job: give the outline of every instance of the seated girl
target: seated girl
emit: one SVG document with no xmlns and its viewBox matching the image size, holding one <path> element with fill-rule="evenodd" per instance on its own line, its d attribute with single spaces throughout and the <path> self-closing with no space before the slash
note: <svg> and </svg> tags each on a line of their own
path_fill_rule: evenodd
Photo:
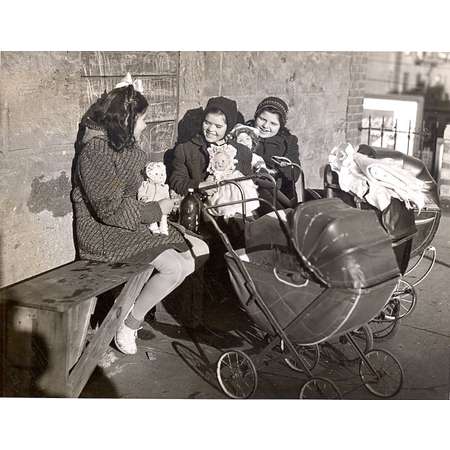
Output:
<svg viewBox="0 0 450 450">
<path fill-rule="evenodd" d="M 298 179 L 300 174 L 298 170 L 294 170 L 290 167 L 280 168 L 276 166 L 272 160 L 272 156 L 285 157 L 294 163 L 299 165 L 299 155 L 298 138 L 290 132 L 286 126 L 288 114 L 288 105 L 281 99 L 277 97 L 267 97 L 258 104 L 254 116 L 254 120 L 247 122 L 247 125 L 257 128 L 259 131 L 259 142 L 255 152 L 263 158 L 268 168 L 274 170 L 278 173 L 277 178 L 277 184 L 280 191 L 289 199 L 295 198 L 295 183 Z M 259 188 L 260 197 L 272 202 L 272 190 Z M 260 209 L 260 215 L 270 211 L 264 204 Z M 277 204 L 278 207 L 282 208 L 282 204 Z"/>
<path fill-rule="evenodd" d="M 207 176 L 210 156 L 208 150 L 209 145 L 222 146 L 227 145 L 226 137 L 236 124 L 238 115 L 237 105 L 235 101 L 224 97 L 217 97 L 209 99 L 205 109 L 201 129 L 197 135 L 187 142 L 181 143 L 176 146 L 170 175 L 168 181 L 170 188 L 180 195 L 186 195 L 190 187 L 196 189 L 210 183 L 205 183 Z M 251 163 L 252 155 L 248 148 L 241 144 L 234 142 L 227 142 L 236 148 L 238 164 L 236 168 L 245 175 L 251 174 L 252 170 Z"/>
<path fill-rule="evenodd" d="M 172 224 L 168 224 L 168 234 L 151 234 L 148 225 L 160 221 L 163 215 L 169 215 L 175 206 L 175 200 L 168 197 L 144 203 L 138 201 L 138 189 L 142 181 L 141 171 L 149 156 L 138 146 L 139 139 L 146 126 L 146 114 L 149 102 L 138 88 L 142 83 L 133 83 L 129 74 L 124 81 L 95 101 L 84 115 L 79 126 L 74 164 L 74 179 L 71 197 L 74 207 L 75 233 L 79 256 L 83 259 L 115 263 L 120 263 L 135 259 L 147 264 L 149 268 L 140 274 L 146 281 L 125 319 L 120 325 L 115 336 L 116 347 L 124 354 L 135 354 L 138 350 L 136 342 L 137 334 L 146 314 L 184 281 L 195 269 L 197 259 L 208 254 L 208 248 L 205 242 L 191 235 Z"/>
</svg>

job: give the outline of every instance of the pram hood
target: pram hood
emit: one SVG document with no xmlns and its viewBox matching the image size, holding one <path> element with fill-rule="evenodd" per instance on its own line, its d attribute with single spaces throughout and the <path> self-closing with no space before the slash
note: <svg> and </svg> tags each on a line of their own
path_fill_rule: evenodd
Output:
<svg viewBox="0 0 450 450">
<path fill-rule="evenodd" d="M 368 210 L 359 210 L 347 205 L 341 200 L 337 198 L 315 200 L 299 205 L 289 217 L 289 226 L 294 244 L 314 273 L 328 286 L 357 289 L 371 287 L 398 276 L 399 270 L 393 250 L 391 240 L 379 222 L 375 212 Z"/>
</svg>

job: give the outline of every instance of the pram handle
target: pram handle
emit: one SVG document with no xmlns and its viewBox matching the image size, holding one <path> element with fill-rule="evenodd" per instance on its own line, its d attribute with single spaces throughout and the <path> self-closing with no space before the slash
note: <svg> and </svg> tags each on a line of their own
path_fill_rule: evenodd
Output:
<svg viewBox="0 0 450 450">
<path fill-rule="evenodd" d="M 271 159 L 273 162 L 281 168 L 293 166 L 299 168 L 301 171 L 301 166 L 298 164 L 292 162 L 289 158 L 282 156 L 272 156 Z"/>
<path fill-rule="evenodd" d="M 284 168 L 291 167 L 292 171 L 291 175 L 292 177 L 292 188 L 295 193 L 293 201 L 289 201 L 291 207 L 295 206 L 299 201 L 300 203 L 304 201 L 305 196 L 304 191 L 305 193 L 304 177 L 303 170 L 300 164 L 294 163 L 288 158 L 283 156 L 272 156 L 271 159 L 274 164 L 280 168 Z M 300 185 L 300 191 L 299 196 L 295 186 L 296 185 L 295 181 L 295 174 L 294 169 L 296 169 L 299 171 Z"/>
</svg>

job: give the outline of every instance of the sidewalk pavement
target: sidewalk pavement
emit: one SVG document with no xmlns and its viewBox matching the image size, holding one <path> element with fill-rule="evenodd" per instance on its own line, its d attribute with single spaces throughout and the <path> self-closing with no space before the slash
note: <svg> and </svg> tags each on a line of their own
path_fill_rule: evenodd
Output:
<svg viewBox="0 0 450 450">
<path fill-rule="evenodd" d="M 253 349 L 257 332 L 253 324 L 241 310 L 232 292 L 220 288 L 217 282 L 209 288 L 207 306 L 204 319 L 205 326 L 200 329 L 187 329 L 180 326 L 146 323 L 138 335 L 138 355 L 124 356 L 111 347 L 89 381 L 81 396 L 93 398 L 111 398 L 222 399 L 227 398 L 220 389 L 216 376 L 216 363 L 223 351 L 230 349 L 244 349 L 250 356 L 258 350 Z M 437 260 L 432 272 L 417 288 L 418 301 L 416 308 L 411 315 L 402 320 L 395 335 L 385 341 L 375 341 L 374 347 L 389 350 L 400 362 L 404 371 L 404 382 L 402 390 L 394 399 L 449 399 L 450 383 L 450 208 L 445 205 L 439 229 L 433 244 L 437 250 Z M 267 399 L 298 399 L 301 386 L 306 381 L 306 377 L 289 369 L 282 359 L 272 359 L 258 369 L 258 387 L 252 398 Z M 340 361 L 332 358 L 325 350 L 313 374 L 319 376 L 327 376 L 337 384 L 346 399 L 377 399 L 360 384 L 357 363 L 344 364 Z M 412 273 L 407 280 L 414 282 L 420 273 Z M 429 260 L 425 258 L 419 272 Z"/>
</svg>

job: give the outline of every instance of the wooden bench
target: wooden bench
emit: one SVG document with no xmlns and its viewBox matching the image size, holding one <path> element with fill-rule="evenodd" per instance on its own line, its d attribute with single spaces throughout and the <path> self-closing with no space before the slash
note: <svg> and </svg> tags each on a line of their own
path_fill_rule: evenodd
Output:
<svg viewBox="0 0 450 450">
<path fill-rule="evenodd" d="M 10 286 L 0 289 L 0 321 L 2 328 L 0 343 L 0 393 L 4 396 L 32 396 L 75 397 L 79 396 L 92 373 L 148 278 L 149 263 L 134 262 L 113 264 L 88 261 L 76 261 Z M 122 289 L 96 331 L 88 338 L 90 319 L 96 305 L 98 296 L 122 285 Z M 192 286 L 201 272 L 200 270 L 184 281 Z M 164 306 L 159 306 L 159 314 L 165 318 L 168 314 Z M 197 296 L 196 303 L 202 300 Z"/>
</svg>

